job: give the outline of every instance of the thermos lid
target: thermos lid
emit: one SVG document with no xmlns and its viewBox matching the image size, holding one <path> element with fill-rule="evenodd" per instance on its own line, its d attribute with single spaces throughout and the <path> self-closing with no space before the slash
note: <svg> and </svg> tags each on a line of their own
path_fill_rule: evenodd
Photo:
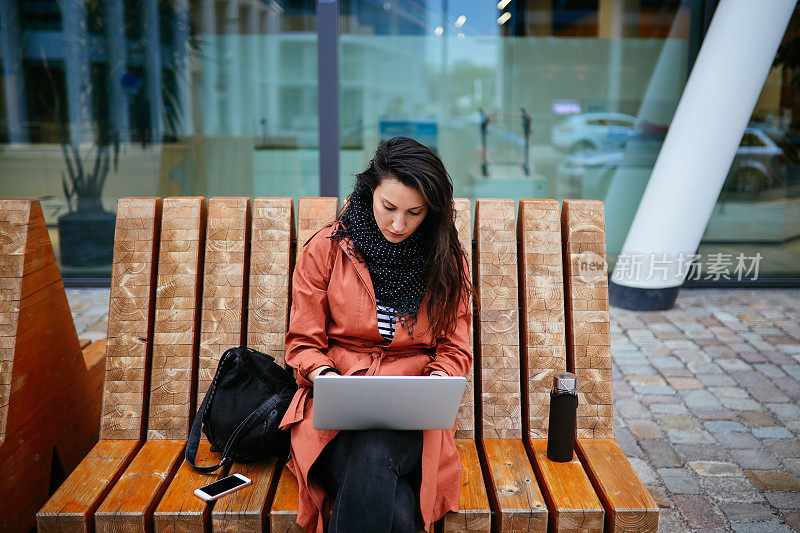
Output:
<svg viewBox="0 0 800 533">
<path fill-rule="evenodd" d="M 553 386 L 554 392 L 565 392 L 576 393 L 578 386 L 577 377 L 574 373 L 566 372 L 559 372 L 554 375 Z"/>
</svg>

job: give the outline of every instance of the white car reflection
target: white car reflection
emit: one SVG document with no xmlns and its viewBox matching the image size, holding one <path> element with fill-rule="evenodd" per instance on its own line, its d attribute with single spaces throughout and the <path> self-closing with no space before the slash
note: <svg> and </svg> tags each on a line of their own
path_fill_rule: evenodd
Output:
<svg viewBox="0 0 800 533">
<path fill-rule="evenodd" d="M 620 113 L 587 113 L 572 116 L 564 122 L 553 127 L 551 131 L 551 143 L 556 148 L 574 154 L 621 149 L 633 134 L 636 119 L 632 116 Z"/>
<path fill-rule="evenodd" d="M 663 139 L 654 142 L 637 142 L 636 146 L 641 149 L 627 154 L 621 151 L 579 153 L 567 156 L 557 165 L 558 180 L 568 185 L 565 193 L 586 198 L 604 200 L 616 169 L 622 164 L 643 168 L 652 168 L 656 161 Z M 786 158 L 782 149 L 763 132 L 754 128 L 746 128 L 723 187 L 722 191 L 732 197 L 756 198 L 761 192 L 784 185 L 786 176 Z M 623 160 L 624 155 L 628 158 Z"/>
</svg>

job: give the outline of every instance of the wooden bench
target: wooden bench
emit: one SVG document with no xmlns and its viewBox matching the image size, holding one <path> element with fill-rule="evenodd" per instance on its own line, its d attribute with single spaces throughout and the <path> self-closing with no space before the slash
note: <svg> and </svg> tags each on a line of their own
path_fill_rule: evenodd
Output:
<svg viewBox="0 0 800 533">
<path fill-rule="evenodd" d="M 41 531 L 121 529 L 167 531 L 296 531 L 297 484 L 290 472 L 275 460 L 229 468 L 255 479 L 253 485 L 208 505 L 192 495 L 192 489 L 224 474 L 202 475 L 191 470 L 182 455 L 192 416 L 207 387 L 220 355 L 228 347 L 243 343 L 283 359 L 293 257 L 312 234 L 335 216 L 338 201 L 330 197 L 299 200 L 296 245 L 292 203 L 290 198 L 213 198 L 207 204 L 202 197 L 155 199 L 122 199 L 118 204 L 101 440 L 36 516 Z M 449 513 L 439 526 L 446 531 L 657 531 L 658 509 L 614 441 L 609 316 L 605 270 L 598 276 L 586 271 L 586 258 L 605 258 L 602 202 L 578 201 L 527 200 L 521 202 L 518 218 L 513 200 L 478 200 L 475 212 L 473 273 L 482 310 L 475 320 L 475 369 L 460 412 L 457 440 L 463 467 L 460 513 Z M 552 463 L 545 457 L 548 404 L 553 372 L 573 369 L 580 378 L 579 451 L 570 463 Z M 470 201 L 456 200 L 458 232 L 466 250 L 473 251 Z M 203 442 L 198 458 L 204 462 L 217 459 Z"/>
<path fill-rule="evenodd" d="M 39 202 L 28 199 L 1 199 L 0 207 L 0 531 L 29 531 L 35 524 L 35 514 L 49 496 L 51 483 L 57 483 L 74 468 L 97 440 L 100 416 L 100 394 L 102 386 L 103 358 L 97 348 L 103 344 L 89 345 L 84 352 L 76 334 L 66 296 Z"/>
</svg>

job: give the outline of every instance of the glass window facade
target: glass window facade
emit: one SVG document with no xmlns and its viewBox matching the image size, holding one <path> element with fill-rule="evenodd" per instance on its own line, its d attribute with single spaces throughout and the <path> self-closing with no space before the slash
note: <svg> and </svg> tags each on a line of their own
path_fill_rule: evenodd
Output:
<svg viewBox="0 0 800 533">
<path fill-rule="evenodd" d="M 348 195 L 354 174 L 363 169 L 380 140 L 397 135 L 413 136 L 440 154 L 453 178 L 458 197 L 589 198 L 605 201 L 609 268 L 614 266 L 714 11 L 714 0 L 499 0 L 338 0 L 338 122 L 334 135 L 319 129 L 319 81 L 317 3 L 312 0 L 174 0 L 166 3 L 153 0 L 1 0 L 2 78 L 0 85 L 0 197 L 40 197 L 65 278 L 108 278 L 116 199 L 127 196 L 314 196 L 320 193 L 320 147 L 339 149 L 339 197 Z M 761 254 L 758 278 L 800 279 L 800 163 L 798 159 L 800 95 L 791 45 L 800 38 L 800 15 L 794 16 L 741 142 L 698 251 L 702 258 L 717 254 Z"/>
</svg>

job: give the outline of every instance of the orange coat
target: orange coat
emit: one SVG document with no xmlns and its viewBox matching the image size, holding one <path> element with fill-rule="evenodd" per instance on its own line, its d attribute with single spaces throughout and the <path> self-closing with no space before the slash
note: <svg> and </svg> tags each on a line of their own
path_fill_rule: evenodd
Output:
<svg viewBox="0 0 800 533">
<path fill-rule="evenodd" d="M 298 390 L 281 424 L 291 428 L 291 457 L 288 466 L 297 478 L 299 489 L 298 523 L 308 532 L 322 532 L 330 510 L 330 503 L 323 488 L 308 477 L 309 470 L 326 445 L 336 436 L 337 432 L 313 429 L 313 409 L 312 384 L 305 378 L 312 370 L 324 365 L 334 366 L 345 375 L 426 375 L 437 369 L 451 376 L 466 376 L 472 366 L 472 355 L 469 345 L 471 310 L 466 299 L 462 302 L 456 328 L 452 334 L 434 339 L 429 331 L 425 300 L 421 304 L 412 339 L 406 329 L 398 324 L 392 341 L 388 344 L 378 332 L 375 296 L 370 274 L 365 265 L 347 256 L 345 243 L 331 241 L 332 226 L 327 226 L 314 236 L 299 255 L 293 277 L 292 300 L 289 326 L 286 338 L 286 363 L 297 369 Z M 421 513 L 426 531 L 448 511 L 458 509 L 461 475 L 460 459 L 455 444 L 453 430 L 427 430 L 423 431 L 422 474 L 419 498 Z"/>
</svg>

